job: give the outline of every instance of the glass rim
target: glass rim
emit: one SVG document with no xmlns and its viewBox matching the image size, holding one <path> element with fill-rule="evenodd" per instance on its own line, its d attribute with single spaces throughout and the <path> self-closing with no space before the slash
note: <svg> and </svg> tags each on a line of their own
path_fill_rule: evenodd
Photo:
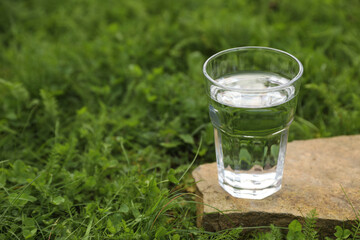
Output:
<svg viewBox="0 0 360 240">
<path fill-rule="evenodd" d="M 282 50 L 277 49 L 268 47 L 256 46 L 242 46 L 244 47 L 239 47 L 227 49 L 219 52 L 213 55 L 206 60 L 203 66 L 203 73 L 207 79 L 213 83 L 215 85 L 222 88 L 222 89 L 234 91 L 245 92 L 270 92 L 274 91 L 281 90 L 292 85 L 295 82 L 302 76 L 303 72 L 303 66 L 302 64 L 296 57 L 289 53 Z M 299 70 L 296 76 L 294 77 L 288 82 L 279 86 L 267 88 L 265 89 L 245 89 L 230 87 L 225 86 L 217 82 L 211 77 L 209 75 L 206 70 L 206 68 L 209 62 L 214 59 L 220 56 L 228 53 L 240 51 L 245 50 L 260 50 L 268 50 L 286 55 L 296 61 L 299 67 Z"/>
</svg>

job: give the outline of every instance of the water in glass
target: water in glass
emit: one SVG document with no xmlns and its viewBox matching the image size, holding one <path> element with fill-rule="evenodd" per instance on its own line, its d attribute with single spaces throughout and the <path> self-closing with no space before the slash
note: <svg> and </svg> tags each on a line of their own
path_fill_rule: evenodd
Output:
<svg viewBox="0 0 360 240">
<path fill-rule="evenodd" d="M 266 91 L 272 88 L 286 84 L 290 80 L 274 73 L 260 72 L 243 72 L 216 79 L 217 85 L 210 86 L 210 96 L 209 113 L 214 129 L 215 143 L 219 182 L 222 187 L 233 196 L 245 198 L 261 199 L 272 194 L 280 189 L 289 127 L 293 119 L 296 101 L 295 88 L 291 86 L 273 91 Z M 249 89 L 255 89 L 259 92 L 254 92 Z"/>
</svg>

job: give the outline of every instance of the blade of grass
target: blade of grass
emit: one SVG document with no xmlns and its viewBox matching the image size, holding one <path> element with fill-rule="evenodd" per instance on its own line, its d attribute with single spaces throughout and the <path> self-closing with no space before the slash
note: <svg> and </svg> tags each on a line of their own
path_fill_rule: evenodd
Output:
<svg viewBox="0 0 360 240">
<path fill-rule="evenodd" d="M 91 230 L 94 217 L 95 216 L 93 216 L 90 221 L 88 225 L 83 239 L 86 240 L 90 239 L 89 238 L 89 235 Z"/>
<path fill-rule="evenodd" d="M 123 152 L 125 158 L 127 162 L 128 166 L 130 166 L 130 161 L 128 157 L 126 149 L 124 147 L 123 142 L 123 138 L 120 138 L 120 145 Z"/>
<path fill-rule="evenodd" d="M 202 138 L 201 136 L 199 146 L 197 150 L 196 154 L 194 158 L 188 167 L 184 172 L 182 176 L 180 177 L 178 181 L 180 182 L 181 180 L 186 174 L 194 163 L 197 158 L 198 155 L 201 147 L 202 145 Z"/>
</svg>

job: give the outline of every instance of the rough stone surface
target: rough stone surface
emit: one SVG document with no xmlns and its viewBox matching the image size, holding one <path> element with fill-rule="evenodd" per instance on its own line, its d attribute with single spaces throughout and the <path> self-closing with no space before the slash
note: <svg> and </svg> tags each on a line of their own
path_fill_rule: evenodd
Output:
<svg viewBox="0 0 360 240">
<path fill-rule="evenodd" d="M 293 219 L 302 219 L 314 208 L 318 214 L 318 226 L 321 232 L 327 234 L 333 232 L 336 225 L 351 224 L 355 218 L 355 214 L 349 202 L 350 199 L 355 209 L 360 210 L 360 135 L 344 136 L 329 138 L 300 141 L 294 141 L 288 144 L 282 185 L 282 189 L 273 195 L 262 200 L 256 200 L 240 199 L 233 197 L 222 189 L 218 183 L 216 163 L 204 164 L 195 169 L 192 174 L 196 182 L 198 196 L 197 215 L 197 224 L 209 231 L 216 231 L 232 227 L 241 226 L 245 227 L 274 225 L 286 227 Z"/>
</svg>

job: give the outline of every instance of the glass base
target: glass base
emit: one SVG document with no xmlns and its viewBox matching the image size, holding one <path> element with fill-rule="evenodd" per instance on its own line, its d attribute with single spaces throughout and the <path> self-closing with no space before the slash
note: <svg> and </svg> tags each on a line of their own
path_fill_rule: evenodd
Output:
<svg viewBox="0 0 360 240">
<path fill-rule="evenodd" d="M 230 185 L 220 179 L 219 178 L 219 183 L 222 188 L 227 192 L 234 197 L 238 198 L 253 199 L 259 199 L 257 200 L 263 199 L 275 193 L 281 189 L 281 181 L 278 182 L 278 183 L 263 189 L 250 189 L 238 188 Z"/>
</svg>

